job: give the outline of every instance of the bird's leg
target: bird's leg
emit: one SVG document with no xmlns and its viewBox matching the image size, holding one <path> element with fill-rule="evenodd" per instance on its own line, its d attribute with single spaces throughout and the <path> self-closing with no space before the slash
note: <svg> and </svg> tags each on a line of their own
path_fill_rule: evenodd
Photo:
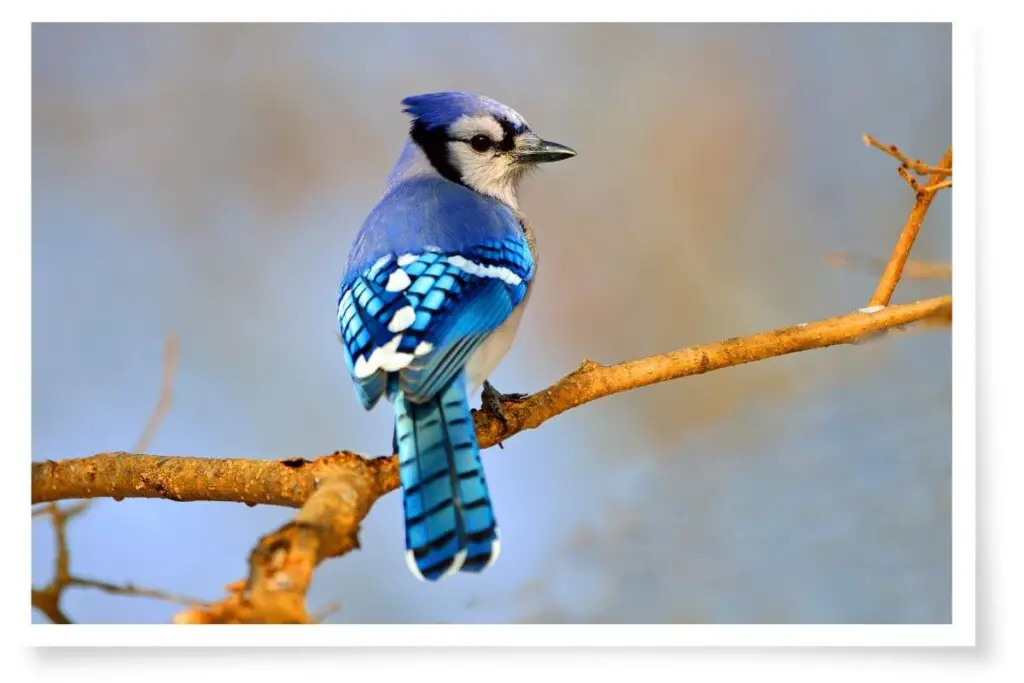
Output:
<svg viewBox="0 0 1024 683">
<path fill-rule="evenodd" d="M 501 422 L 503 427 L 503 431 L 508 429 L 508 424 L 501 405 L 506 402 L 515 402 L 523 400 L 529 394 L 516 393 L 504 394 L 497 390 L 490 382 L 485 380 L 482 386 L 481 401 L 481 409 L 490 414 Z M 499 442 L 499 448 L 503 448 L 503 444 Z"/>
<path fill-rule="evenodd" d="M 489 381 L 485 380 L 482 386 L 482 390 L 481 399 L 483 408 L 505 423 L 504 417 L 501 406 L 504 402 L 517 402 L 526 398 L 529 394 L 519 393 L 503 393 L 497 390 Z"/>
</svg>

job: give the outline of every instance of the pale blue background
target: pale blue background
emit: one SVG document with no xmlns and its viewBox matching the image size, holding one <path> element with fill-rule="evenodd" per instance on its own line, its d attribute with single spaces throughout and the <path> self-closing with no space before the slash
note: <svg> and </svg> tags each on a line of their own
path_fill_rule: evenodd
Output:
<svg viewBox="0 0 1024 683">
<path fill-rule="evenodd" d="M 887 257 L 913 200 L 891 160 L 860 143 L 866 131 L 935 162 L 951 141 L 950 28 L 942 25 L 660 26 L 375 25 L 374 26 L 39 26 L 33 34 L 33 458 L 55 460 L 132 447 L 157 395 L 164 334 L 174 331 L 183 344 L 174 405 L 150 449 L 153 453 L 267 458 L 310 457 L 345 447 L 379 455 L 390 446 L 390 417 L 383 409 L 364 415 L 349 385 L 335 331 L 336 290 L 349 242 L 379 194 L 407 126 L 398 104 L 403 95 L 440 89 L 475 89 L 513 105 L 541 134 L 578 149 L 578 158 L 543 170 L 526 181 L 523 204 L 540 237 L 541 275 L 517 345 L 493 379 L 505 392 L 542 389 L 587 358 L 607 363 L 849 311 L 867 303 L 878 273 L 827 266 L 828 250 Z M 939 330 L 792 356 L 620 395 L 578 409 L 483 454 L 504 539 L 501 561 L 485 574 L 421 585 L 404 568 L 399 495 L 388 495 L 373 508 L 362 529 L 362 550 L 326 563 L 316 574 L 309 605 L 340 602 L 337 621 L 834 622 L 950 622 L 950 337 Z M 258 537 L 288 520 L 292 510 L 229 504 L 101 500 L 71 527 L 72 570 L 81 575 L 218 599 L 225 584 L 245 576 L 247 554 Z M 163 622 L 181 608 L 161 602 L 75 589 L 67 594 L 66 613 L 81 622 Z M 938 197 L 914 249 L 916 259 L 950 260 L 950 200 Z M 53 536 L 39 520 L 33 526 L 33 581 L 42 586 L 52 573 Z M 908 280 L 894 299 L 908 301 L 948 292 L 949 282 Z"/>
</svg>

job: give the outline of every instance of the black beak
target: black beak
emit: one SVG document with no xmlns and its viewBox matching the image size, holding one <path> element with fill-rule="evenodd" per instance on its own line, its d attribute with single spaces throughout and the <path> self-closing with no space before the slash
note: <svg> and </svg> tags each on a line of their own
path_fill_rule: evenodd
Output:
<svg viewBox="0 0 1024 683">
<path fill-rule="evenodd" d="M 544 140 L 538 137 L 532 136 L 520 140 L 515 153 L 518 160 L 524 163 L 535 164 L 553 162 L 570 158 L 577 155 L 576 151 L 566 146 L 555 142 Z"/>
</svg>

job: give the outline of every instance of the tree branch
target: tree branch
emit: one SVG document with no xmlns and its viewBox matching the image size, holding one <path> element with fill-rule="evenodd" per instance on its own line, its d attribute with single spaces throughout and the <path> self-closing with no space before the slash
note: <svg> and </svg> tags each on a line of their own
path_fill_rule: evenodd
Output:
<svg viewBox="0 0 1024 683">
<path fill-rule="evenodd" d="M 221 459 L 163 456 L 122 452 L 103 453 L 85 458 L 32 463 L 32 502 L 40 503 L 77 498 L 161 498 L 174 501 L 215 501 L 300 507 L 317 491 L 317 482 L 345 473 L 373 483 L 370 489 L 380 495 L 398 487 L 397 460 L 391 456 L 367 458 L 349 451 L 340 451 L 311 460 L 291 459 L 276 461 L 236 458 Z M 473 411 L 480 447 L 485 449 L 526 429 L 533 429 L 565 411 L 607 396 L 666 381 L 797 352 L 855 342 L 874 334 L 922 321 L 948 319 L 952 311 L 952 296 L 944 296 L 907 304 L 893 305 L 873 313 L 854 312 L 840 316 L 693 347 L 608 366 L 588 361 L 550 387 L 523 399 L 503 404 L 505 424 L 488 413 Z"/>
<path fill-rule="evenodd" d="M 901 160 L 901 176 L 910 183 L 916 192 L 916 200 L 873 295 L 868 304 L 872 306 L 887 306 L 901 277 L 904 267 L 928 210 L 938 190 L 942 188 L 951 186 L 951 180 L 945 183 L 943 179 L 952 174 L 952 147 L 948 148 L 937 167 L 930 167 L 919 162 L 909 160 L 893 145 L 885 146 L 869 136 L 865 136 L 865 142 L 892 155 Z M 908 166 L 919 173 L 926 172 L 932 173 L 923 189 L 907 173 Z"/>
<path fill-rule="evenodd" d="M 397 471 L 381 476 L 382 470 L 361 467 L 350 459 L 346 465 L 337 464 L 341 469 L 323 480 L 301 508 L 293 521 L 261 539 L 250 556 L 250 573 L 247 581 L 230 586 L 228 598 L 210 608 L 196 607 L 175 616 L 175 623 L 312 623 L 323 617 L 310 617 L 306 612 L 305 597 L 314 569 L 325 559 L 341 555 L 359 547 L 358 530 L 373 503 L 384 494 L 398 486 Z M 379 459 L 375 462 L 386 462 L 391 459 Z"/>
<path fill-rule="evenodd" d="M 908 169 L 922 176 L 933 175 L 944 177 L 952 175 L 951 160 L 944 164 L 940 162 L 940 166 L 931 166 L 920 160 L 911 159 L 901 152 L 896 145 L 887 145 L 879 141 L 872 136 L 865 134 L 862 139 L 867 145 L 875 148 L 895 158 L 901 162 L 901 168 Z"/>
</svg>

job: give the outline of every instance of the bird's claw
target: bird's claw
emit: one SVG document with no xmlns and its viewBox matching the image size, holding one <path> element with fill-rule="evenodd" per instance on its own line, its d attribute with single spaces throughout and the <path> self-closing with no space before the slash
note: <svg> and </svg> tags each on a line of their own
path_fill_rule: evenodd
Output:
<svg viewBox="0 0 1024 683">
<path fill-rule="evenodd" d="M 527 397 L 527 394 L 516 393 L 504 394 L 499 391 L 486 380 L 483 384 L 483 388 L 481 396 L 481 409 L 494 417 L 502 423 L 503 432 L 508 430 L 508 422 L 503 410 L 502 404 L 506 402 L 515 402 L 520 401 Z M 498 444 L 499 448 L 503 448 L 503 444 L 499 440 Z"/>
</svg>

